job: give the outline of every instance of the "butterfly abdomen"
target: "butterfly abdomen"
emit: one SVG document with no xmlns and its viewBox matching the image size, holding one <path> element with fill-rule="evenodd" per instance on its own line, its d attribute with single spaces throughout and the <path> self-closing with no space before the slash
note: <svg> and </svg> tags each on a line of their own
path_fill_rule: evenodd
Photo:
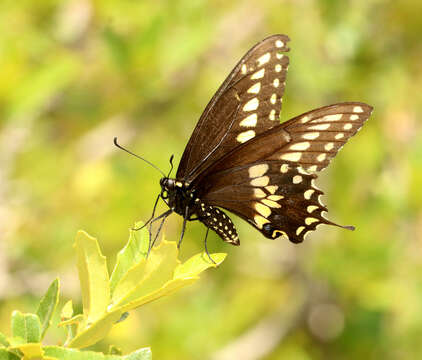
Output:
<svg viewBox="0 0 422 360">
<path fill-rule="evenodd" d="M 238 235 L 235 227 L 229 216 L 225 214 L 222 210 L 213 206 L 200 202 L 197 206 L 197 210 L 196 212 L 200 221 L 205 224 L 205 226 L 216 232 L 222 239 L 224 241 L 229 243 L 233 245 L 238 245 L 240 244 Z"/>
</svg>

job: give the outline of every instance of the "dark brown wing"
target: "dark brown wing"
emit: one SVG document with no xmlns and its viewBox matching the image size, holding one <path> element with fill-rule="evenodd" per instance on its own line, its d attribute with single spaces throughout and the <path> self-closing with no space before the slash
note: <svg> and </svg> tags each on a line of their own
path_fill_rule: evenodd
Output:
<svg viewBox="0 0 422 360">
<path fill-rule="evenodd" d="M 301 242 L 306 233 L 322 223 L 336 225 L 322 217 L 322 212 L 327 210 L 319 201 L 319 195 L 323 194 L 311 183 L 316 176 L 308 171 L 318 171 L 326 167 L 346 141 L 357 132 L 370 115 L 372 108 L 364 103 L 342 103 L 316 109 L 277 126 L 238 147 L 204 172 L 191 186 L 199 191 L 197 196 L 207 203 L 227 209 L 242 217 L 256 227 L 266 236 L 272 238 L 285 234 L 292 242 Z"/>
<path fill-rule="evenodd" d="M 225 208 L 241 217 L 253 225 L 265 236 L 273 239 L 283 235 L 295 243 L 302 242 L 306 233 L 315 229 L 319 224 L 326 224 L 340 226 L 324 218 L 322 213 L 328 209 L 320 202 L 319 197 L 324 193 L 313 184 L 316 175 L 307 173 L 300 168 L 292 167 L 281 161 L 268 161 L 256 163 L 238 168 L 235 170 L 217 174 L 210 179 L 214 185 L 212 191 L 201 199 L 208 204 Z"/>
<path fill-rule="evenodd" d="M 178 179 L 190 182 L 201 172 L 234 148 L 267 130 L 279 124 L 279 116 L 281 108 L 281 99 L 284 91 L 286 74 L 289 60 L 283 53 L 289 51 L 286 44 L 290 39 L 285 35 L 273 35 L 256 44 L 238 63 L 213 97 L 204 111 L 185 149 L 176 175 Z"/>
</svg>

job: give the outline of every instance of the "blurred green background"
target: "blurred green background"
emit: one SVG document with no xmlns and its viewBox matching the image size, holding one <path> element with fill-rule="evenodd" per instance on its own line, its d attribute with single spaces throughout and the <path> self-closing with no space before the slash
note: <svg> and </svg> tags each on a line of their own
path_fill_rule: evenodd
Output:
<svg viewBox="0 0 422 360">
<path fill-rule="evenodd" d="M 270 241 L 236 217 L 242 245 L 238 249 L 222 242 L 214 233 L 209 240 L 210 250 L 228 252 L 228 258 L 218 270 L 209 271 L 196 285 L 134 312 L 94 349 L 106 349 L 111 342 L 126 352 L 151 344 L 155 359 L 414 359 L 422 357 L 422 90 L 422 2 L 418 0 L 208 1 L 204 0 L 158 1 L 68 0 L 18 1 L 2 0 L 0 7 L 0 331 L 8 333 L 11 310 L 35 311 L 36 301 L 56 275 L 62 280 L 62 303 L 71 297 L 78 304 L 80 297 L 73 244 L 76 231 L 81 228 L 100 239 L 104 253 L 112 259 L 126 241 L 129 227 L 136 221 L 148 218 L 159 189 L 159 172 L 118 150 L 112 144 L 113 136 L 166 171 L 171 153 L 179 160 L 187 140 L 208 100 L 241 56 L 256 42 L 273 33 L 285 33 L 291 37 L 290 63 L 281 121 L 322 105 L 344 101 L 364 101 L 374 106 L 374 113 L 361 132 L 347 145 L 318 180 L 333 221 L 357 226 L 356 232 L 321 226 L 305 243 L 296 246 L 285 241 Z M 203 249 L 204 226 L 191 223 L 183 243 L 181 256 L 185 259 Z M 168 239 L 177 240 L 181 227 L 181 217 L 173 215 L 164 228 Z M 59 329 L 47 341 L 54 343 L 64 336 Z"/>
</svg>

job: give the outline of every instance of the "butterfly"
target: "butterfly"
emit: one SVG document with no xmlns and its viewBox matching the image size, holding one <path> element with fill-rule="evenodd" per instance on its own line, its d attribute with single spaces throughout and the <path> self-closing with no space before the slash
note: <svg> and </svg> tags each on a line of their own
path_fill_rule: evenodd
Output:
<svg viewBox="0 0 422 360">
<path fill-rule="evenodd" d="M 183 238 L 187 222 L 197 220 L 207 227 L 206 239 L 210 229 L 217 233 L 222 240 L 233 245 L 240 245 L 239 237 L 234 224 L 224 209 L 242 218 L 269 239 L 274 239 L 283 236 L 294 243 L 302 242 L 306 234 L 316 229 L 321 223 L 353 230 L 354 226 L 341 226 L 325 218 L 322 213 L 328 211 L 319 199 L 323 193 L 314 183 L 318 172 L 326 168 L 342 147 L 362 126 L 372 113 L 372 107 L 362 102 L 345 102 L 322 107 L 308 112 L 281 123 L 279 119 L 289 61 L 287 44 L 290 40 L 287 35 L 277 34 L 268 37 L 255 45 L 242 57 L 207 105 L 198 122 L 183 153 L 175 179 L 165 175 L 160 181 L 161 191 L 155 202 L 153 214 L 148 222 L 161 221 L 159 232 L 166 218 L 174 212 L 183 217 L 183 225 L 179 246 Z M 155 208 L 160 197 L 169 206 L 169 210 L 154 219 Z"/>
</svg>

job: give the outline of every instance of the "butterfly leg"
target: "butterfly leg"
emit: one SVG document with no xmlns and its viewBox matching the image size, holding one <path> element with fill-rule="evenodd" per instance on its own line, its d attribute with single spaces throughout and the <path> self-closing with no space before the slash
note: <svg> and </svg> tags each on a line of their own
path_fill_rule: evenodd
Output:
<svg viewBox="0 0 422 360">
<path fill-rule="evenodd" d="M 216 263 L 212 258 L 208 250 L 207 245 L 207 239 L 209 231 L 210 228 L 208 226 L 207 229 L 206 234 L 204 242 L 205 251 L 207 255 L 211 262 L 213 262 L 215 265 Z"/>
<path fill-rule="evenodd" d="M 150 221 L 154 218 L 155 213 L 159 198 L 160 198 L 160 195 L 158 195 L 155 201 L 151 217 L 140 227 L 138 228 L 132 228 L 132 230 L 136 231 L 140 230 L 146 226 L 147 226 Z"/>
<path fill-rule="evenodd" d="M 170 209 L 166 211 L 166 212 L 151 220 L 149 224 L 149 244 L 147 258 L 151 250 L 155 243 L 156 239 L 157 239 L 165 220 L 173 211 L 174 210 Z M 160 220 L 161 219 L 162 219 L 157 233 L 154 239 L 154 241 L 152 241 L 152 224 L 156 221 Z"/>
<path fill-rule="evenodd" d="M 179 249 L 184 236 L 185 231 L 186 227 L 186 224 L 188 219 L 189 207 L 186 207 L 185 209 L 185 213 L 184 215 L 182 229 L 181 236 L 180 238 L 177 246 L 178 248 Z"/>
</svg>

